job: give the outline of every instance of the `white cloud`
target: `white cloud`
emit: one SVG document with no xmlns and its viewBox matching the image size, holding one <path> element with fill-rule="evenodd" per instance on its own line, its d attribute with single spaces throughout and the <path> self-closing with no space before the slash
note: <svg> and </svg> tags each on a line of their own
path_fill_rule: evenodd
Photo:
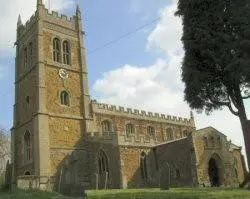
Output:
<svg viewBox="0 0 250 199">
<path fill-rule="evenodd" d="M 168 59 L 158 59 L 154 65 L 142 67 L 127 65 L 112 71 L 105 73 L 101 79 L 97 80 L 94 86 L 95 93 L 101 93 L 103 97 L 100 100 L 104 102 L 128 106 L 140 109 L 145 109 L 151 111 L 160 112 L 182 116 L 189 116 L 189 109 L 183 98 L 184 85 L 181 81 L 181 63 L 184 53 L 181 42 L 182 30 L 182 26 L 181 19 L 174 16 L 177 4 L 177 0 L 173 0 L 171 5 L 160 11 L 162 18 L 148 37 L 148 41 L 146 45 L 147 49 L 151 51 L 162 50 L 166 55 Z M 239 145 L 244 146 L 244 143 L 239 119 L 233 115 L 227 110 L 227 109 L 225 110 L 213 112 L 210 116 L 203 114 L 195 114 L 197 128 L 203 128 L 209 126 L 213 126 L 214 127 L 226 135 L 234 142 Z"/>
<path fill-rule="evenodd" d="M 0 48 L 1 56 L 7 55 L 11 52 L 12 53 L 14 52 L 13 47 L 14 41 L 15 43 L 16 33 L 16 26 L 19 13 L 20 14 L 21 14 L 23 22 L 27 21 L 32 14 L 34 14 L 36 7 L 36 1 L 34 0 L 8 0 L 1 4 L 0 9 L 0 27 L 5 31 L 0 31 Z M 53 0 L 51 4 L 51 9 L 56 10 L 61 10 L 66 8 L 75 1 L 71 0 Z M 46 5 L 48 0 L 45 0 Z"/>
</svg>

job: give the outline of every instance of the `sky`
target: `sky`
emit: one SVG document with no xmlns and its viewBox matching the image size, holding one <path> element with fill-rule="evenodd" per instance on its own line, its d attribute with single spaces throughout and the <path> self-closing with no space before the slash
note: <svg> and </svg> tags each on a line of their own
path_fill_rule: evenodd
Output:
<svg viewBox="0 0 250 199">
<path fill-rule="evenodd" d="M 180 18 L 174 16 L 177 0 L 99 0 L 51 0 L 50 8 L 71 16 L 74 14 L 76 5 L 78 3 L 82 11 L 86 35 L 87 61 L 89 72 L 90 87 L 92 98 L 102 102 L 167 114 L 185 117 L 190 117 L 190 110 L 188 106 L 184 101 L 183 91 L 185 86 L 181 81 L 181 64 L 184 53 L 181 42 L 182 30 L 182 22 Z M 20 13 L 24 23 L 34 13 L 36 6 L 36 0 L 10 0 L 2 2 L 0 9 L 0 115 L 0 127 L 10 129 L 12 124 L 14 97 L 14 84 L 15 50 L 13 46 L 15 39 L 18 14 Z M 244 146 L 241 128 L 238 118 L 232 115 L 226 108 L 222 110 L 213 112 L 211 115 L 199 114 L 195 112 L 195 120 L 197 129 L 212 126 L 226 135 L 236 144 Z M 124 38 L 113 44 L 105 47 L 105 44 L 118 38 L 127 33 L 131 33 L 128 37 Z M 246 101 L 246 108 L 249 116 L 250 114 L 250 102 Z M 135 32 L 136 29 L 146 24 L 145 28 Z M 45 0 L 44 3 L 48 7 L 48 2 Z M 154 19 L 160 19 L 153 23 Z"/>
</svg>

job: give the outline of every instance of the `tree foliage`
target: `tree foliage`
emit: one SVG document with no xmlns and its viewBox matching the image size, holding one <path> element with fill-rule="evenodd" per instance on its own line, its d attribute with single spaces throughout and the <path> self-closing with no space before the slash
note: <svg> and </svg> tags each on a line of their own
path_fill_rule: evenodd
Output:
<svg viewBox="0 0 250 199">
<path fill-rule="evenodd" d="M 7 134 L 7 133 L 4 129 L 0 129 L 0 160 L 1 160 L 5 159 L 4 160 L 10 157 L 10 140 Z"/>
<path fill-rule="evenodd" d="M 220 108 L 223 106 L 227 106 L 233 114 L 239 116 L 240 112 L 245 111 L 243 101 L 245 99 L 250 98 L 250 7 L 249 0 L 179 0 L 178 7 L 176 14 L 182 17 L 183 21 L 184 31 L 182 39 L 184 44 L 185 54 L 182 69 L 182 79 L 186 85 L 185 90 L 185 100 L 189 103 L 191 108 L 201 110 L 206 110 L 207 113 Z"/>
</svg>

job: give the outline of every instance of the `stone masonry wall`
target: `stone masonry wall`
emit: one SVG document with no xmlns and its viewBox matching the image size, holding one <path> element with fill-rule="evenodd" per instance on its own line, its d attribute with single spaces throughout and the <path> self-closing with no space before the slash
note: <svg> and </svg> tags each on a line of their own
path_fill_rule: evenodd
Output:
<svg viewBox="0 0 250 199">
<path fill-rule="evenodd" d="M 161 179 L 161 187 L 163 187 L 170 182 L 170 186 L 173 187 L 185 186 L 188 187 L 197 185 L 197 179 L 195 153 L 191 136 L 165 144 L 160 145 L 156 147 L 156 151 L 157 155 L 160 175 L 164 179 Z M 167 175 L 170 170 L 170 180 Z"/>
<path fill-rule="evenodd" d="M 233 149 L 230 148 L 231 144 L 227 139 L 226 136 L 211 127 L 199 130 L 193 133 L 193 138 L 195 146 L 195 150 L 197 155 L 197 167 L 198 179 L 200 186 L 211 186 L 210 182 L 209 173 L 208 174 L 209 168 L 209 162 L 211 158 L 215 158 L 219 169 L 219 174 L 220 182 L 222 186 L 231 186 L 233 185 L 238 186 L 240 181 L 242 181 L 242 172 L 243 174 L 242 167 L 238 167 L 239 178 L 238 180 L 234 174 L 234 160 Z M 242 163 L 238 154 L 235 152 L 238 164 Z"/>
</svg>

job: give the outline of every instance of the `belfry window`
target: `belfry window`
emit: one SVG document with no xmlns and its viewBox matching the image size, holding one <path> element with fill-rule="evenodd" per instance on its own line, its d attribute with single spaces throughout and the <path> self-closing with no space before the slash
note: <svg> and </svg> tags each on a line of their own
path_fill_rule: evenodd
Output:
<svg viewBox="0 0 250 199">
<path fill-rule="evenodd" d="M 28 55 L 27 46 L 24 50 L 24 68 L 27 69 L 28 61 Z"/>
<path fill-rule="evenodd" d="M 60 62 L 61 60 L 61 44 L 59 39 L 57 38 L 56 37 L 53 41 L 53 60 L 56 62 Z"/>
<path fill-rule="evenodd" d="M 24 158 L 25 162 L 29 161 L 31 158 L 31 139 L 30 132 L 28 131 L 26 131 L 24 137 Z"/>
<path fill-rule="evenodd" d="M 63 63 L 69 65 L 70 65 L 71 54 L 70 45 L 68 41 L 64 41 L 63 44 Z"/>
<path fill-rule="evenodd" d="M 30 42 L 29 47 L 29 66 L 32 67 L 33 61 L 33 44 L 34 43 Z"/>
<path fill-rule="evenodd" d="M 61 100 L 61 104 L 63 105 L 70 106 L 70 102 L 69 93 L 66 91 L 62 91 L 60 95 Z"/>
<path fill-rule="evenodd" d="M 109 171 L 108 164 L 108 160 L 107 156 L 103 150 L 100 150 L 98 158 L 98 170 L 99 174 L 101 174 L 108 173 Z"/>
<path fill-rule="evenodd" d="M 147 169 L 147 164 L 146 155 L 143 151 L 140 157 L 140 166 L 142 180 L 143 178 L 144 180 L 148 178 Z"/>
<path fill-rule="evenodd" d="M 135 126 L 132 124 L 130 123 L 126 125 L 126 135 L 128 136 L 135 133 Z"/>
</svg>

